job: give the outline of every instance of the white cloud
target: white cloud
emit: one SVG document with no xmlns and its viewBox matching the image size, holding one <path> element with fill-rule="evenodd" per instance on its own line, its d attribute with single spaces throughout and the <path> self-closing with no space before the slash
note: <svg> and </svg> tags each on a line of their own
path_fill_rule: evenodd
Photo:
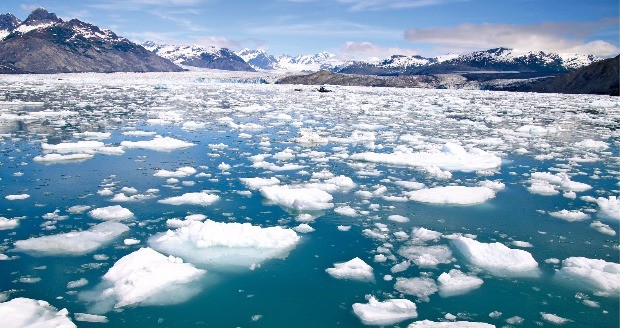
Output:
<svg viewBox="0 0 620 328">
<path fill-rule="evenodd" d="M 620 50 L 617 46 L 605 41 L 597 40 L 588 42 L 584 41 L 600 29 L 618 23 L 618 18 L 594 22 L 519 24 L 463 24 L 451 27 L 420 29 L 410 29 L 405 31 L 405 38 L 410 41 L 436 44 L 441 47 L 455 47 L 463 49 L 483 49 L 495 47 L 506 47 L 524 50 L 537 50 L 557 52 L 569 52 L 607 56 L 618 54 Z"/>
<path fill-rule="evenodd" d="M 411 8 L 415 8 L 439 5 L 447 3 L 467 1 L 468 0 L 338 0 L 338 2 L 351 6 L 348 9 L 352 11 L 377 10 L 394 9 Z"/>
<path fill-rule="evenodd" d="M 384 47 L 368 42 L 359 42 L 347 41 L 342 45 L 339 56 L 344 59 L 354 59 L 372 57 L 386 58 L 392 55 L 418 55 L 419 53 L 415 50 L 396 47 Z"/>
<path fill-rule="evenodd" d="M 20 8 L 27 11 L 33 11 L 38 8 L 42 7 L 38 5 L 32 5 L 22 4 L 21 3 Z"/>
</svg>

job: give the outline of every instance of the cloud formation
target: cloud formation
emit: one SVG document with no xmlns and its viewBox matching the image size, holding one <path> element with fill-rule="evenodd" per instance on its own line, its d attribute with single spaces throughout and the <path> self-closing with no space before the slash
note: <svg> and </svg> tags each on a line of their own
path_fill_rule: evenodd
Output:
<svg viewBox="0 0 620 328">
<path fill-rule="evenodd" d="M 341 4 L 349 5 L 349 10 L 353 11 L 376 10 L 396 9 L 411 8 L 415 8 L 439 5 L 447 3 L 468 1 L 466 0 L 338 0 Z"/>
<path fill-rule="evenodd" d="M 595 22 L 572 22 L 529 24 L 463 24 L 451 27 L 420 29 L 410 29 L 405 31 L 405 37 L 408 41 L 431 43 L 445 48 L 450 47 L 456 47 L 464 49 L 485 49 L 495 47 L 507 47 L 522 50 L 535 50 L 568 53 L 590 54 L 601 56 L 617 55 L 620 51 L 618 47 L 608 42 L 600 40 L 586 41 L 586 39 L 598 31 L 610 26 L 618 26 L 618 17 Z"/>
<path fill-rule="evenodd" d="M 411 49 L 407 49 L 396 47 L 384 47 L 368 42 L 356 42 L 348 41 L 343 44 L 340 50 L 340 57 L 344 59 L 356 59 L 372 57 L 386 58 L 392 55 L 418 55 L 417 51 Z"/>
</svg>

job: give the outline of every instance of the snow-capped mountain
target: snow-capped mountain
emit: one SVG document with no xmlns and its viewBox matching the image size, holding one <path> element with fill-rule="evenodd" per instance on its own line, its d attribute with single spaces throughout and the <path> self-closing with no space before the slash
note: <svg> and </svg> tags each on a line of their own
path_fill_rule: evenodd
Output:
<svg viewBox="0 0 620 328">
<path fill-rule="evenodd" d="M 427 58 L 419 56 L 408 56 L 394 55 L 387 59 L 380 61 L 357 61 L 338 67 L 334 71 L 342 73 L 373 75 L 427 74 L 455 73 L 488 71 L 501 72 L 522 72 L 546 74 L 562 73 L 586 66 L 600 59 L 590 55 L 562 54 L 514 50 L 505 48 L 496 48 L 483 51 L 478 51 L 460 55 L 448 55 L 431 58 Z"/>
<path fill-rule="evenodd" d="M 4 39 L 4 38 L 17 28 L 22 22 L 16 17 L 13 14 L 9 13 L 7 14 L 0 14 L 0 40 Z"/>
<path fill-rule="evenodd" d="M 145 48 L 157 55 L 170 60 L 177 64 L 188 66 L 226 70 L 239 71 L 255 71 L 244 59 L 240 57 L 232 51 L 226 48 L 206 47 L 194 45 L 160 45 L 150 41 L 142 43 Z"/>
<path fill-rule="evenodd" d="M 336 55 L 326 52 L 322 52 L 310 55 L 302 55 L 294 56 L 286 55 L 274 56 L 269 54 L 263 50 L 253 50 L 245 48 L 236 53 L 254 68 L 260 70 L 277 70 L 301 72 L 306 71 L 331 70 L 338 66 L 342 65 L 344 62 L 338 59 Z"/>
<path fill-rule="evenodd" d="M 279 69 L 278 62 L 277 58 L 260 49 L 256 50 L 245 48 L 235 53 L 251 66 L 255 69 L 260 70 L 274 70 Z"/>
<path fill-rule="evenodd" d="M 0 66 L 5 73 L 50 73 L 73 72 L 135 72 L 158 71 L 178 71 L 182 69 L 166 59 L 156 56 L 142 47 L 122 37 L 118 36 L 113 32 L 76 19 L 65 21 L 39 7 L 31 13 L 25 21 L 21 22 L 10 14 L 2 15 L 2 21 L 7 22 L 1 26 L 10 32 L 0 40 Z"/>
</svg>

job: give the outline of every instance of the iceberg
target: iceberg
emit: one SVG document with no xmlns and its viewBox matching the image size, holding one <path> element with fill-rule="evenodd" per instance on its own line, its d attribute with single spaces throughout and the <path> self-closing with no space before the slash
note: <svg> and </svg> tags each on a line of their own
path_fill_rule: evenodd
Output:
<svg viewBox="0 0 620 328">
<path fill-rule="evenodd" d="M 529 252 L 518 249 L 512 249 L 500 243 L 483 243 L 469 238 L 461 236 L 453 240 L 455 246 L 466 260 L 467 259 L 471 264 L 492 274 L 500 276 L 515 277 L 523 276 L 526 277 L 534 277 L 539 275 L 538 264 Z"/>
<path fill-rule="evenodd" d="M 367 304 L 361 303 L 355 303 L 352 307 L 354 312 L 365 325 L 380 325 L 382 326 L 395 324 L 404 320 L 415 318 L 418 316 L 416 304 L 406 299 L 388 299 L 382 302 L 378 301 L 375 297 L 370 297 Z"/>
</svg>

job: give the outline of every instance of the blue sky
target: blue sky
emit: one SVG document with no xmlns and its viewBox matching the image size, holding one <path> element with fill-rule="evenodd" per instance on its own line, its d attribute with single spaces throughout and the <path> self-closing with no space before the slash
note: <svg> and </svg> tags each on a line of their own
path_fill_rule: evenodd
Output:
<svg viewBox="0 0 620 328">
<path fill-rule="evenodd" d="M 571 52 L 609 56 L 619 54 L 619 5 L 618 0 L 350 0 L 159 0 L 1 0 L 0 12 L 11 12 L 23 20 L 33 8 L 41 6 L 65 19 L 78 18 L 112 30 L 119 34 L 135 41 L 151 40 L 166 43 L 212 45 L 237 49 L 244 47 L 266 49 L 269 53 L 294 55 L 330 51 L 344 58 L 385 57 L 394 54 L 415 54 L 430 56 L 479 50 L 502 46 L 524 50 L 538 50 L 560 52 Z"/>
</svg>

